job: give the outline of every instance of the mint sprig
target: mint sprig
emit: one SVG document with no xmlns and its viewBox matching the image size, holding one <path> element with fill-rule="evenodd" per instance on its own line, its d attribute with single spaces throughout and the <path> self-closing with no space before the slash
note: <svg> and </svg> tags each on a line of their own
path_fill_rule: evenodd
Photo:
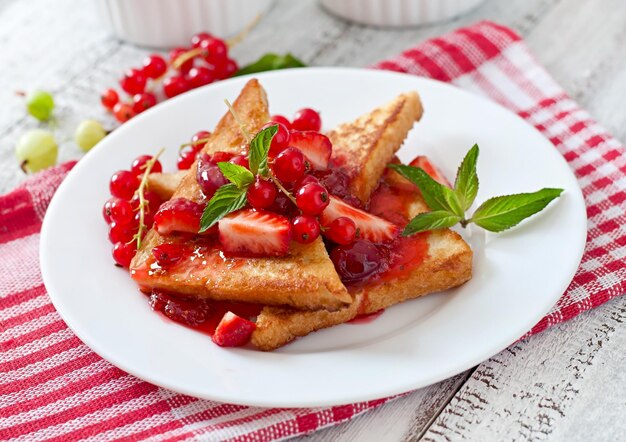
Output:
<svg viewBox="0 0 626 442">
<path fill-rule="evenodd" d="M 227 162 L 218 162 L 218 166 L 225 177 L 231 182 L 220 187 L 206 205 L 202 215 L 199 233 L 204 232 L 210 228 L 227 215 L 244 207 L 247 203 L 247 189 L 254 181 L 256 174 L 265 177 L 269 175 L 268 156 L 271 142 L 278 129 L 276 124 L 259 131 L 251 141 L 249 155 L 250 171 L 242 166 Z"/>
<path fill-rule="evenodd" d="M 464 228 L 471 222 L 489 231 L 500 232 L 516 226 L 523 220 L 541 211 L 552 201 L 561 195 L 564 189 L 544 188 L 535 192 L 500 196 L 489 199 L 479 206 L 471 217 L 467 217 L 465 212 L 472 206 L 478 192 L 479 184 L 476 168 L 479 151 L 478 145 L 474 145 L 468 152 L 458 169 L 453 189 L 437 182 L 426 173 L 423 169 L 405 165 L 391 164 L 387 166 L 399 173 L 418 187 L 426 203 L 432 211 L 420 214 L 413 218 L 405 228 L 402 234 L 406 236 L 425 231 L 452 227 L 459 222 Z"/>
</svg>

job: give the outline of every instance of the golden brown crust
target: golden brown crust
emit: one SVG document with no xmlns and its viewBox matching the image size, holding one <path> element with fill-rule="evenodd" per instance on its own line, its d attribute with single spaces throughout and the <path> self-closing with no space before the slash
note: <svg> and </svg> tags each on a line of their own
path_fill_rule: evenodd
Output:
<svg viewBox="0 0 626 442">
<path fill-rule="evenodd" d="M 179 171 L 172 173 L 152 173 L 148 175 L 148 182 L 147 180 L 148 189 L 154 192 L 164 201 L 171 199 L 173 195 L 187 171 Z"/>
<path fill-rule="evenodd" d="M 278 309 L 271 307 L 265 307 L 257 319 L 257 328 L 253 334 L 251 342 L 260 350 L 271 351 L 311 332 L 343 323 L 361 314 L 372 313 L 410 299 L 456 287 L 471 279 L 473 254 L 470 248 L 460 235 L 448 229 L 429 232 L 428 243 L 429 249 L 427 258 L 404 279 L 395 279 L 389 282 L 376 283 L 352 291 L 356 301 L 344 308 L 335 312 L 301 312 L 286 308 Z M 409 205 L 409 217 L 428 210 L 419 194 L 415 193 Z"/>
<path fill-rule="evenodd" d="M 400 95 L 387 104 L 361 116 L 355 121 L 341 125 L 332 131 L 328 135 L 333 145 L 333 157 L 340 165 L 344 164 L 348 170 L 357 170 L 358 174 L 354 176 L 351 185 L 351 192 L 364 203 L 367 202 L 372 192 L 375 188 L 386 166 L 399 148 L 416 121 L 421 118 L 423 111 L 420 99 L 416 91 Z"/>
<path fill-rule="evenodd" d="M 156 245 L 173 239 L 161 237 L 152 229 L 144 239 L 143 244 L 131 264 L 131 274 L 139 284 L 148 288 L 156 288 L 197 297 L 221 300 L 233 300 L 273 305 L 288 305 L 302 309 L 326 309 L 335 310 L 351 302 L 351 298 L 336 272 L 321 239 L 309 245 L 302 245 L 292 242 L 289 256 L 279 258 L 255 258 L 220 260 L 200 266 L 194 266 L 193 271 L 186 267 L 180 270 L 172 269 L 162 274 L 148 274 L 144 270 L 152 255 L 152 250 Z M 250 133 L 256 133 L 270 117 L 265 93 L 257 80 L 250 80 L 232 105 Z M 203 151 L 210 154 L 216 151 L 240 152 L 245 144 L 237 123 L 228 111 L 217 125 Z M 203 197 L 196 179 L 196 166 L 195 162 L 182 179 L 173 196 L 203 202 Z"/>
</svg>

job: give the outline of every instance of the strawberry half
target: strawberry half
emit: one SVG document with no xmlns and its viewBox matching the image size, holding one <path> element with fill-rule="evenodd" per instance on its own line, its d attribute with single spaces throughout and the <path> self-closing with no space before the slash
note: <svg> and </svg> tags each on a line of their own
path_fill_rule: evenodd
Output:
<svg viewBox="0 0 626 442">
<path fill-rule="evenodd" d="M 212 337 L 213 342 L 222 347 L 235 347 L 245 345 L 250 339 L 250 337 L 256 328 L 255 323 L 240 317 L 229 311 L 223 316 Z"/>
<path fill-rule="evenodd" d="M 425 156 L 418 156 L 408 164 L 411 166 L 421 168 L 436 181 L 445 186 L 452 187 L 450 183 L 439 169 Z"/>
<path fill-rule="evenodd" d="M 398 227 L 389 221 L 353 207 L 337 197 L 331 196 L 329 204 L 322 214 L 320 219 L 323 226 L 327 226 L 336 219 L 340 217 L 347 217 L 353 220 L 357 227 L 357 238 L 364 239 L 374 242 L 385 242 L 393 239 L 398 231 Z"/>
<path fill-rule="evenodd" d="M 309 161 L 314 168 L 318 170 L 327 170 L 332 152 L 332 145 L 328 137 L 318 132 L 312 131 L 293 131 L 290 136 L 289 145 L 300 150 Z"/>
<path fill-rule="evenodd" d="M 250 256 L 282 256 L 288 253 L 291 236 L 290 223 L 288 218 L 271 212 L 246 209 L 229 214 L 218 222 L 219 238 L 223 251 L 230 254 L 236 254 Z"/>
<path fill-rule="evenodd" d="M 174 198 L 162 204 L 157 212 L 154 216 L 154 227 L 160 235 L 166 235 L 175 232 L 198 233 L 200 226 L 200 220 L 204 209 L 203 205 L 194 202 L 183 198 Z"/>
</svg>

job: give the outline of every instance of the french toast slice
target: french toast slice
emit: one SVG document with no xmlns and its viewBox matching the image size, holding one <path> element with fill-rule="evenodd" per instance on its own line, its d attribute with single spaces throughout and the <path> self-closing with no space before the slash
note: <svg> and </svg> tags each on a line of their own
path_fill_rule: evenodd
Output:
<svg viewBox="0 0 626 442">
<path fill-rule="evenodd" d="M 149 173 L 147 184 L 149 189 L 154 192 L 164 201 L 171 199 L 184 176 L 187 172 L 183 170 L 172 173 Z"/>
<path fill-rule="evenodd" d="M 260 350 L 271 351 L 287 344 L 297 338 L 318 330 L 350 321 L 359 315 L 370 314 L 407 300 L 459 286 L 470 279 L 472 275 L 472 252 L 468 245 L 457 233 L 446 228 L 420 234 L 427 244 L 427 254 L 418 265 L 410 269 L 408 274 L 386 278 L 362 286 L 349 288 L 350 293 L 354 296 L 354 303 L 334 312 L 324 311 L 316 311 L 304 312 L 284 307 L 266 306 L 257 318 L 256 329 L 251 336 L 251 343 Z M 411 218 L 418 214 L 430 210 L 415 187 L 395 172 L 388 170 L 385 174 L 384 184 L 394 189 L 401 197 L 407 217 Z M 395 214 L 387 211 L 386 215 L 392 220 Z"/>
<path fill-rule="evenodd" d="M 338 309 L 352 302 L 352 298 L 338 276 L 320 238 L 307 246 L 292 242 L 289 255 L 284 257 L 238 258 L 225 258 L 217 248 L 176 235 L 161 236 L 151 228 L 130 265 L 131 276 L 143 289 L 159 289 L 174 293 L 180 293 L 199 298 L 239 301 L 272 305 L 287 305 L 302 309 Z M 265 92 L 256 79 L 249 81 L 233 104 L 233 108 L 248 131 L 254 134 L 269 120 L 268 104 Z M 238 153 L 245 151 L 246 145 L 238 123 L 228 111 L 218 124 L 202 151 L 209 154 L 219 151 Z M 193 249 L 193 253 L 166 271 L 154 266 L 153 247 L 168 242 L 183 242 Z M 206 202 L 196 179 L 197 164 L 195 162 L 182 178 L 172 197 L 188 199 L 195 202 Z"/>
<path fill-rule="evenodd" d="M 352 122 L 344 123 L 327 134 L 333 145 L 333 153 L 332 160 L 335 165 L 346 167 L 351 179 L 349 192 L 358 198 L 362 203 L 366 203 L 377 184 L 387 164 L 402 145 L 408 133 L 416 122 L 421 119 L 423 112 L 421 100 L 416 92 L 408 92 L 398 96 L 388 103 L 362 115 Z"/>
</svg>

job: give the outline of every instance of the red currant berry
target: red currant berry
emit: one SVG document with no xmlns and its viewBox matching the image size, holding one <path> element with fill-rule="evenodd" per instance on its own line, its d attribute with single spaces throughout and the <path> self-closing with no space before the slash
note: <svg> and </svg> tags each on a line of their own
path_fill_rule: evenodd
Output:
<svg viewBox="0 0 626 442">
<path fill-rule="evenodd" d="M 214 38 L 212 35 L 206 32 L 201 32 L 192 36 L 191 41 L 192 47 L 196 48 L 200 47 L 202 41 L 207 40 Z"/>
<path fill-rule="evenodd" d="M 141 155 L 134 159 L 131 165 L 131 171 L 137 175 L 143 175 L 145 171 L 146 167 L 146 163 L 154 157 L 147 155 Z M 152 166 L 150 173 L 162 173 L 162 166 L 159 160 L 156 160 Z"/>
<path fill-rule="evenodd" d="M 289 130 L 282 124 L 273 122 L 270 122 L 263 126 L 263 129 L 270 126 L 276 125 L 278 129 L 272 140 L 270 147 L 270 150 L 268 154 L 270 158 L 274 157 L 277 155 L 289 146 L 290 134 Z"/>
<path fill-rule="evenodd" d="M 248 158 L 243 155 L 236 155 L 230 159 L 229 162 L 243 167 L 247 169 L 249 169 L 249 163 Z"/>
<path fill-rule="evenodd" d="M 284 193 L 280 192 L 279 191 L 274 202 L 267 210 L 289 217 L 292 217 L 298 214 L 298 210 L 296 206 L 292 202 Z"/>
<path fill-rule="evenodd" d="M 197 152 L 191 149 L 188 149 L 181 151 L 177 160 L 177 168 L 180 170 L 185 170 L 189 169 L 195 160 Z"/>
<path fill-rule="evenodd" d="M 191 146 L 194 151 L 199 151 L 205 146 L 206 142 L 207 141 L 202 141 L 200 140 L 205 140 L 212 134 L 208 131 L 198 131 L 191 139 L 192 146 L 191 144 Z"/>
<path fill-rule="evenodd" d="M 168 268 L 179 262 L 184 256 L 188 254 L 188 251 L 186 246 L 179 244 L 169 243 L 166 243 L 153 247 L 152 252 L 158 265 L 163 268 Z"/>
<path fill-rule="evenodd" d="M 230 161 L 234 156 L 233 154 L 229 152 L 217 151 L 211 157 L 211 161 L 215 162 L 214 163 Z"/>
<path fill-rule="evenodd" d="M 293 218 L 291 222 L 293 239 L 298 242 L 304 244 L 309 244 L 319 237 L 320 233 L 320 226 L 318 221 L 315 217 L 307 215 L 301 215 Z"/>
<path fill-rule="evenodd" d="M 144 74 L 141 70 L 133 68 L 126 72 L 124 76 L 120 81 L 120 85 L 122 89 L 130 95 L 138 94 L 144 92 L 146 84 L 146 78 Z"/>
<path fill-rule="evenodd" d="M 149 92 L 145 92 L 140 94 L 135 94 L 133 97 L 133 104 L 132 108 L 135 113 L 138 114 L 151 107 L 157 104 L 157 100 L 155 95 Z"/>
<path fill-rule="evenodd" d="M 128 104 L 119 102 L 112 109 L 114 116 L 118 122 L 123 123 L 127 121 L 136 115 L 136 114 L 132 107 Z"/>
<path fill-rule="evenodd" d="M 121 224 L 114 222 L 111 223 L 109 231 L 109 240 L 114 244 L 118 242 L 127 243 L 131 241 L 137 230 L 136 225 L 133 218 L 132 222 Z"/>
<path fill-rule="evenodd" d="M 308 183 L 298 189 L 296 193 L 296 203 L 298 207 L 304 214 L 311 215 L 320 215 L 329 204 L 329 196 L 325 187 L 318 183 Z"/>
<path fill-rule="evenodd" d="M 114 244 L 112 255 L 117 265 L 125 268 L 129 268 L 131 262 L 136 252 L 135 243 L 130 243 L 118 242 Z"/>
<path fill-rule="evenodd" d="M 167 63 L 164 58 L 157 54 L 152 54 L 144 60 L 143 66 L 143 71 L 146 76 L 152 79 L 156 79 L 160 77 L 166 73 L 167 69 Z"/>
<path fill-rule="evenodd" d="M 206 61 L 210 64 L 216 66 L 224 65 L 227 57 L 228 49 L 224 41 L 220 39 L 216 38 L 209 38 L 201 41 L 199 46 L 204 52 L 203 56 Z"/>
<path fill-rule="evenodd" d="M 144 211 L 144 216 L 143 223 L 146 228 L 151 228 L 154 222 L 154 217 L 152 213 L 148 211 L 146 211 L 145 213 Z M 133 221 L 138 227 L 141 221 L 140 216 L 141 218 L 141 216 L 139 212 L 136 212 Z M 142 237 L 146 234 L 145 230 L 142 235 Z"/>
<path fill-rule="evenodd" d="M 286 183 L 293 182 L 299 179 L 305 173 L 305 161 L 302 152 L 298 149 L 291 147 L 289 147 L 276 156 L 273 166 L 273 171 L 277 178 Z"/>
<path fill-rule="evenodd" d="M 112 222 L 111 217 L 111 207 L 113 203 L 113 202 L 117 200 L 118 199 L 114 197 L 106 201 L 103 207 L 102 212 L 103 217 L 106 223 L 109 224 Z"/>
<path fill-rule="evenodd" d="M 139 180 L 133 172 L 122 170 L 113 174 L 111 178 L 109 187 L 112 195 L 119 198 L 129 200 L 132 198 L 134 193 L 139 186 Z"/>
<path fill-rule="evenodd" d="M 275 201 L 277 194 L 276 186 L 272 183 L 266 180 L 258 178 L 249 186 L 247 193 L 247 199 L 251 206 L 257 209 L 264 209 L 269 207 Z"/>
<path fill-rule="evenodd" d="M 320 182 L 317 178 L 312 175 L 305 174 L 303 177 L 294 184 L 294 189 L 298 189 L 309 183 L 315 183 L 320 184 Z"/>
<path fill-rule="evenodd" d="M 219 70 L 218 75 L 220 79 L 226 79 L 231 77 L 240 69 L 236 61 L 232 59 L 227 59 L 225 63 L 221 65 Z"/>
<path fill-rule="evenodd" d="M 156 213 L 163 202 L 156 192 L 150 191 L 144 191 L 144 198 L 147 203 L 147 212 L 152 213 Z M 130 201 L 133 211 L 138 211 L 140 202 L 138 193 L 136 193 Z"/>
<path fill-rule="evenodd" d="M 355 241 L 356 233 L 356 225 L 354 221 L 347 217 L 338 217 L 327 226 L 324 234 L 327 238 L 336 243 L 342 245 L 348 245 Z"/>
<path fill-rule="evenodd" d="M 292 121 L 292 129 L 300 131 L 320 131 L 322 123 L 319 113 L 312 109 L 308 108 L 304 108 L 296 112 Z"/>
<path fill-rule="evenodd" d="M 179 95 L 189 90 L 189 84 L 185 78 L 181 76 L 174 76 L 168 78 L 164 80 L 163 85 L 163 91 L 167 98 L 171 98 L 175 96 Z"/>
<path fill-rule="evenodd" d="M 197 181 L 203 193 L 207 198 L 211 198 L 217 189 L 224 185 L 228 182 L 215 162 L 213 162 L 209 156 L 205 154 L 201 154 L 198 158 L 198 162 L 196 176 Z"/>
<path fill-rule="evenodd" d="M 110 88 L 104 91 L 101 95 L 101 102 L 104 107 L 109 110 L 112 110 L 115 105 L 119 102 L 119 95 L 115 90 Z"/>
<path fill-rule="evenodd" d="M 173 64 L 178 57 L 186 53 L 188 49 L 179 47 L 174 49 L 170 51 L 169 56 L 170 64 Z M 189 72 L 193 65 L 194 61 L 193 59 L 189 59 L 182 64 L 178 69 L 182 74 Z"/>
<path fill-rule="evenodd" d="M 130 201 L 121 199 L 116 199 L 111 203 L 110 208 L 110 217 L 111 221 L 117 224 L 124 224 L 128 223 L 133 219 L 134 215 L 133 209 Z"/>
<path fill-rule="evenodd" d="M 215 80 L 215 76 L 213 71 L 206 67 L 193 67 L 189 72 L 187 78 L 191 88 L 197 88 L 211 83 Z"/>
<path fill-rule="evenodd" d="M 282 124 L 283 126 L 289 130 L 291 130 L 291 123 L 285 116 L 276 114 L 270 117 L 270 121 L 276 123 Z"/>
</svg>

